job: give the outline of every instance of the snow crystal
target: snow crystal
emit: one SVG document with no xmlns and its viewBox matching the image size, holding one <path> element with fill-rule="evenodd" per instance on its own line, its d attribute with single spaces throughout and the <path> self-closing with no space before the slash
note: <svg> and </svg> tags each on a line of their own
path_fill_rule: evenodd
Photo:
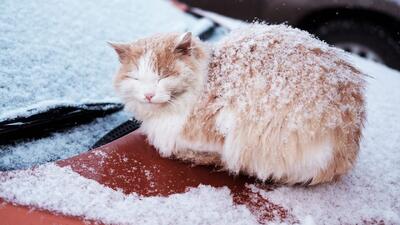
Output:
<svg viewBox="0 0 400 225">
<path fill-rule="evenodd" d="M 234 205 L 230 192 L 228 188 L 215 188 L 208 186 L 200 186 L 182 194 L 174 194 L 168 197 L 143 197 L 132 194 L 127 195 L 120 191 L 103 186 L 93 180 L 85 178 L 74 172 L 68 167 L 60 167 L 54 164 L 41 165 L 33 170 L 9 172 L 0 176 L 0 197 L 19 204 L 32 206 L 74 216 L 79 216 L 89 220 L 97 220 L 107 224 L 234 224 L 257 224 L 256 219 L 244 205 Z"/>
</svg>

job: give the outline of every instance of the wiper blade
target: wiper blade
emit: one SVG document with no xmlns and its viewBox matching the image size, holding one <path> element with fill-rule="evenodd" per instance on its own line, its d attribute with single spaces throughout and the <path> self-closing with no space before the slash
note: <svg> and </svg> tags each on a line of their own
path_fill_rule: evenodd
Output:
<svg viewBox="0 0 400 225">
<path fill-rule="evenodd" d="M 134 131 L 140 127 L 141 124 L 142 123 L 134 118 L 132 118 L 127 121 L 121 124 L 106 134 L 94 144 L 91 148 L 92 149 L 96 148 L 111 142 Z"/>
<path fill-rule="evenodd" d="M 5 119 L 0 122 L 0 145 L 11 144 L 19 140 L 28 138 L 31 139 L 44 137 L 50 135 L 52 132 L 64 130 L 78 125 L 90 122 L 99 117 L 103 117 L 109 114 L 119 111 L 123 108 L 123 105 L 119 103 L 89 103 L 85 104 L 78 104 L 74 105 L 68 104 L 59 104 L 44 111 L 32 109 L 28 111 L 37 111 L 39 112 L 26 116 L 19 116 L 12 118 Z"/>
</svg>

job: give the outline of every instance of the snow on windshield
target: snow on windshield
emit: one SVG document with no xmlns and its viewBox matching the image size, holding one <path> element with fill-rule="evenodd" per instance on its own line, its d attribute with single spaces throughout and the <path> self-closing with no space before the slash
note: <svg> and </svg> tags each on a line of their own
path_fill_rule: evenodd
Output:
<svg viewBox="0 0 400 225">
<path fill-rule="evenodd" d="M 100 99 L 115 96 L 111 83 L 112 77 L 117 68 L 118 62 L 114 52 L 106 42 L 108 41 L 123 42 L 133 41 L 134 39 L 155 33 L 171 31 L 184 31 L 195 23 L 196 19 L 184 14 L 176 9 L 166 1 L 157 0 L 143 1 L 132 1 L 128 0 L 116 1 L 103 0 L 95 1 L 64 0 L 44 4 L 39 1 L 19 1 L 5 0 L 0 7 L 0 51 L 0 114 L 7 111 L 45 100 L 65 100 Z"/>
<path fill-rule="evenodd" d="M 97 0 L 93 1 L 65 0 L 50 2 L 33 1 L 25 0 L 21 1 L 5 0 L 0 5 L 0 118 L 12 117 L 16 114 L 24 114 L 21 110 L 35 106 L 40 106 L 42 110 L 51 105 L 66 102 L 72 103 L 91 102 L 118 101 L 112 87 L 112 78 L 117 69 L 119 63 L 114 51 L 106 41 L 128 42 L 150 34 L 172 31 L 184 31 L 196 25 L 197 19 L 182 12 L 172 6 L 169 2 L 160 0 L 139 1 L 125 0 Z M 5 170 L 29 167 L 33 165 L 69 157 L 85 151 L 103 135 L 129 118 L 125 113 L 118 113 L 114 115 L 99 119 L 92 123 L 72 129 L 62 133 L 57 133 L 50 137 L 34 141 L 25 141 L 12 146 L 0 146 L 0 170 Z"/>
</svg>

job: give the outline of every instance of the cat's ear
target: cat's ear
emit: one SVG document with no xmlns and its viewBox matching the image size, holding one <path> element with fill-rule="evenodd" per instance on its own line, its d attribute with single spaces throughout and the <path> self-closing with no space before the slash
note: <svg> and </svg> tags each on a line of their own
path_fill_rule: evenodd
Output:
<svg viewBox="0 0 400 225">
<path fill-rule="evenodd" d="M 119 43 L 107 42 L 116 52 L 119 58 L 119 61 L 122 63 L 127 62 L 129 59 L 130 45 L 130 44 Z"/>
<path fill-rule="evenodd" d="M 184 55 L 190 55 L 191 51 L 192 43 L 192 36 L 191 32 L 187 32 L 178 37 L 178 40 L 174 50 L 175 53 L 178 53 Z"/>
</svg>

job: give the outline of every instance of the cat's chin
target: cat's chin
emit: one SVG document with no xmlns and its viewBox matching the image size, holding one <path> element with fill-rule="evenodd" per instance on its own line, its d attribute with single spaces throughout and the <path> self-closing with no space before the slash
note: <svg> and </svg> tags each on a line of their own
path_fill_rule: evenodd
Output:
<svg viewBox="0 0 400 225">
<path fill-rule="evenodd" d="M 146 100 L 141 99 L 139 100 L 137 99 L 136 101 L 140 103 L 142 105 L 156 106 L 167 105 L 169 103 L 170 99 L 171 98 L 161 98 L 163 99 L 158 99 L 150 101 L 150 102 Z"/>
<path fill-rule="evenodd" d="M 140 105 L 143 107 L 154 109 L 159 108 L 161 108 L 167 105 L 168 105 L 168 101 L 164 102 L 146 102 L 140 101 Z"/>
<path fill-rule="evenodd" d="M 166 103 L 153 103 L 138 101 L 129 101 L 131 102 L 126 102 L 125 107 L 125 109 L 129 112 L 133 113 L 134 116 L 135 114 L 135 118 L 139 120 L 144 121 L 157 115 L 165 109 L 169 105 L 166 101 Z"/>
</svg>

